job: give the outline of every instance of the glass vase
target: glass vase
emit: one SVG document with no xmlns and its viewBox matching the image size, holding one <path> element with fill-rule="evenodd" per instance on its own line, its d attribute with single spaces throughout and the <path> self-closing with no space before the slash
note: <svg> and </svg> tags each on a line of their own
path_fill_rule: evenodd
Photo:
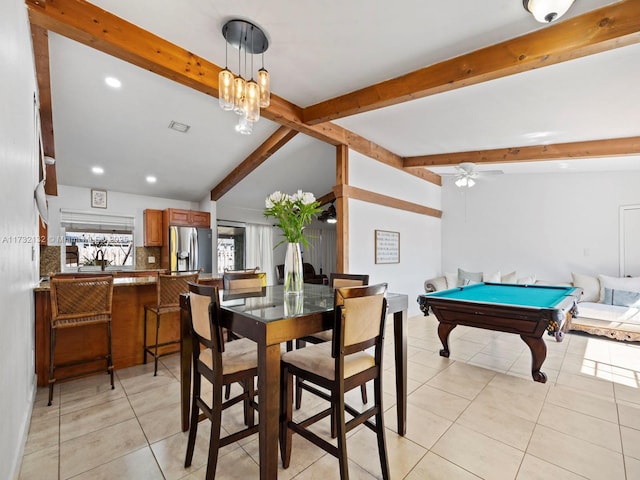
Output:
<svg viewBox="0 0 640 480">
<path fill-rule="evenodd" d="M 303 293 L 303 265 L 301 251 L 299 243 L 288 243 L 284 263 L 284 291 L 285 295 L 298 295 Z"/>
</svg>

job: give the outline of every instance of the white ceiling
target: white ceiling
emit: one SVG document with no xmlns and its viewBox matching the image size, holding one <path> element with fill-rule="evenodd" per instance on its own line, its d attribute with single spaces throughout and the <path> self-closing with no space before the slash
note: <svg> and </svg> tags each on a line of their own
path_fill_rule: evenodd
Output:
<svg viewBox="0 0 640 480">
<path fill-rule="evenodd" d="M 523 9 L 521 0 L 425 2 L 421 0 L 363 0 L 308 2 L 285 0 L 205 0 L 119 2 L 112 0 L 98 0 L 93 3 L 216 64 L 225 65 L 225 42 L 221 34 L 222 25 L 231 18 L 246 18 L 266 30 L 270 43 L 264 62 L 271 75 L 273 93 L 303 107 L 544 27 Z M 111 190 L 195 201 L 200 200 L 280 126 L 261 118 L 250 137 L 234 133 L 235 114 L 220 111 L 216 99 L 52 33 L 49 38 L 53 114 L 58 182 L 64 185 L 99 187 Z M 402 156 L 635 136 L 640 135 L 640 45 L 635 45 L 341 119 L 334 122 Z M 262 209 L 265 196 L 275 190 L 311 190 L 318 196 L 328 193 L 335 182 L 335 148 L 300 133 L 219 201 L 241 207 Z M 498 168 L 506 173 L 640 169 L 640 156 L 621 159 L 573 160 L 566 162 L 532 162 L 481 166 L 478 170 Z M 601 0 L 578 0 L 562 20 L 613 2 Z M 105 76 L 119 77 L 123 86 L 115 91 L 103 84 Z M 167 127 L 172 120 L 192 126 L 185 135 Z M 237 72 L 236 52 L 229 48 L 229 67 Z M 89 169 L 98 164 L 106 170 L 102 176 L 94 176 Z M 146 184 L 145 175 L 156 175 L 157 184 Z M 453 167 L 432 169 L 438 173 L 451 172 Z"/>
</svg>

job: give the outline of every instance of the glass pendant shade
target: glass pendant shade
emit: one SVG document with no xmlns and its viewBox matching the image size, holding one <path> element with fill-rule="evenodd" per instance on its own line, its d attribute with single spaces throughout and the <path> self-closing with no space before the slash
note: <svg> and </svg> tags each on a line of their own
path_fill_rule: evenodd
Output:
<svg viewBox="0 0 640 480">
<path fill-rule="evenodd" d="M 244 115 L 245 94 L 246 82 L 241 76 L 237 76 L 234 80 L 234 112 L 240 115 Z"/>
<path fill-rule="evenodd" d="M 247 120 L 250 122 L 257 122 L 260 117 L 260 92 L 258 84 L 253 80 L 246 83 L 245 104 L 245 109 Z"/>
<path fill-rule="evenodd" d="M 258 72 L 258 82 L 260 89 L 260 108 L 267 108 L 270 104 L 270 78 L 269 74 L 267 70 L 262 67 Z"/>
<path fill-rule="evenodd" d="M 249 121 L 248 120 L 246 115 L 242 115 L 239 119 L 238 123 L 235 128 L 237 132 L 243 135 L 250 135 L 252 132 L 253 123 Z"/>
<path fill-rule="evenodd" d="M 226 111 L 233 110 L 234 106 L 234 77 L 232 72 L 226 68 L 221 70 L 219 74 L 218 86 L 219 92 L 219 104 L 222 109 Z"/>
</svg>

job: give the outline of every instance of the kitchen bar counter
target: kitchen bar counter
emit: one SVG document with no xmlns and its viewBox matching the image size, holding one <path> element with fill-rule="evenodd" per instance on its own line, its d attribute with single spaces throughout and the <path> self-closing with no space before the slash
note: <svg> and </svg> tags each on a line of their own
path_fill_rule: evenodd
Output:
<svg viewBox="0 0 640 480">
<path fill-rule="evenodd" d="M 156 303 L 156 271 L 145 271 L 109 272 L 91 272 L 97 275 L 114 273 L 114 287 L 112 309 L 112 336 L 113 360 L 115 369 L 120 369 L 143 363 L 144 305 Z M 34 288 L 35 310 L 35 366 L 39 386 L 48 386 L 48 376 L 50 349 L 49 325 L 51 314 L 49 281 L 44 281 Z M 86 358 L 93 358 L 106 352 L 104 325 L 91 325 L 84 327 L 66 330 L 58 335 L 56 347 L 56 361 L 62 363 L 80 355 Z M 163 315 L 159 341 L 179 338 L 179 313 Z M 199 282 L 222 286 L 222 279 L 216 275 L 200 274 Z M 95 370 L 97 364 L 88 364 L 71 367 L 67 372 L 59 372 L 62 377 L 67 373 Z M 81 272 L 85 275 L 90 272 Z"/>
</svg>

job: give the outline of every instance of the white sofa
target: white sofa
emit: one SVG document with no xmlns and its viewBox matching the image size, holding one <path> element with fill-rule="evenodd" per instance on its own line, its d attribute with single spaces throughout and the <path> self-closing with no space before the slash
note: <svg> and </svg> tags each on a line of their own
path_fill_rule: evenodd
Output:
<svg viewBox="0 0 640 480">
<path fill-rule="evenodd" d="M 486 274 L 479 272 L 468 272 L 459 268 L 458 273 L 450 273 L 424 281 L 424 288 L 426 293 L 457 287 L 467 283 L 482 281 L 500 283 L 541 284 L 572 285 L 582 289 L 583 294 L 578 305 L 578 316 L 570 321 L 567 330 L 575 330 L 625 341 L 640 341 L 640 277 L 619 278 L 602 275 L 594 276 L 572 273 L 572 282 L 561 283 L 536 280 L 534 276 L 518 277 L 515 271 L 501 276 L 499 272 Z"/>
</svg>

